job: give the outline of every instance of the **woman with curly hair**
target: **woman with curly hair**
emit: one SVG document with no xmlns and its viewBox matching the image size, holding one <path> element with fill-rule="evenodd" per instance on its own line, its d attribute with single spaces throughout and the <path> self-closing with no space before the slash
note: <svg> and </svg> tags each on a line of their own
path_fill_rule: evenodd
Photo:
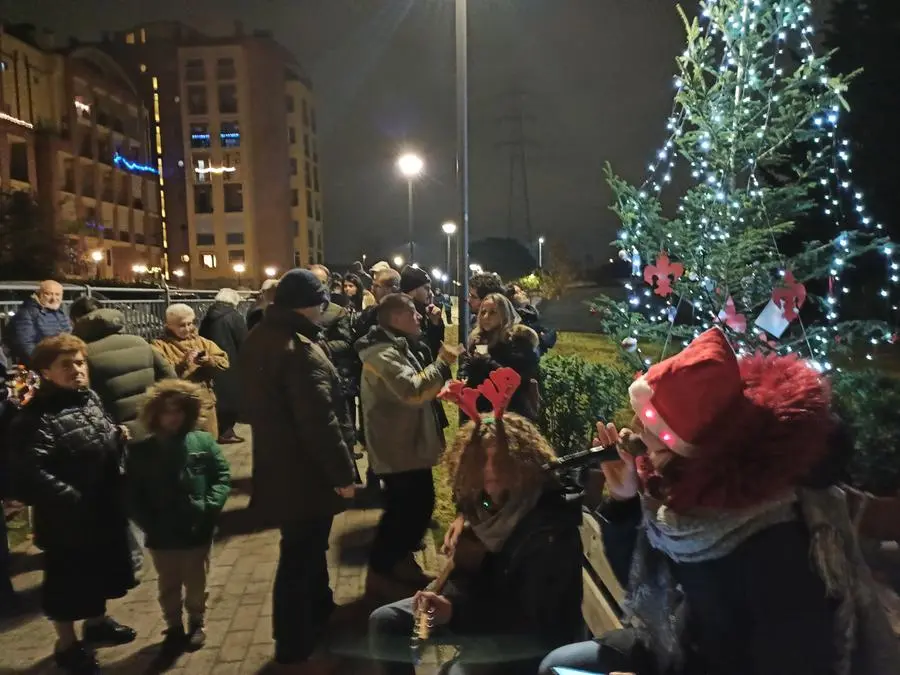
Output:
<svg viewBox="0 0 900 675">
<path fill-rule="evenodd" d="M 370 636 L 373 653 L 389 674 L 412 673 L 409 645 L 416 610 L 431 612 L 437 640 L 460 646 L 459 656 L 444 672 L 463 674 L 477 668 L 478 673 L 534 673 L 542 657 L 581 632 L 582 548 L 579 532 L 582 493 L 542 468 L 556 456 L 532 422 L 516 414 L 502 415 L 502 411 L 463 425 L 444 458 L 453 492 L 461 513 L 450 553 L 457 564 L 442 592 L 421 591 L 413 597 L 379 608 L 370 616 Z M 472 555 L 473 547 L 480 550 L 480 555 Z"/>
</svg>

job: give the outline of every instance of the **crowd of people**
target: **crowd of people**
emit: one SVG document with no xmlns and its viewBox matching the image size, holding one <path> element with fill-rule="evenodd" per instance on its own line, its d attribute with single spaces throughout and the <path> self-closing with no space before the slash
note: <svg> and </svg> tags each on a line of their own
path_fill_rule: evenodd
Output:
<svg viewBox="0 0 900 675">
<path fill-rule="evenodd" d="M 106 602 L 134 588 L 145 546 L 158 572 L 159 602 L 167 627 L 161 654 L 170 658 L 205 645 L 206 578 L 217 518 L 230 492 L 230 471 L 220 446 L 240 441 L 234 426 L 239 419 L 252 427 L 252 509 L 260 526 L 280 531 L 280 553 L 273 590 L 274 672 L 329 673 L 329 659 L 318 658 L 347 609 L 334 603 L 325 559 L 333 520 L 365 485 L 378 491 L 382 511 L 369 554 L 366 594 L 380 606 L 368 617 L 369 656 L 386 675 L 412 673 L 416 660 L 410 637 L 457 645 L 456 655 L 442 670 L 455 675 L 562 675 L 573 670 L 644 675 L 873 675 L 900 672 L 900 652 L 856 542 L 839 485 L 851 440 L 832 410 L 827 382 L 797 356 L 736 356 L 722 330 L 712 328 L 677 355 L 651 367 L 628 388 L 634 417 L 627 430 L 599 420 L 594 445 L 618 448 L 618 458 L 601 464 L 607 495 L 598 510 L 606 554 L 626 593 L 622 629 L 585 642 L 581 610 L 583 474 L 562 465 L 536 425 L 541 407 L 539 359 L 557 340 L 521 289 L 488 272 L 474 275 L 467 288 L 473 326 L 465 345 L 446 341 L 447 307 L 439 302 L 423 269 L 379 264 L 337 277 L 322 265 L 292 270 L 262 288 L 254 307 L 243 318 L 235 291 L 223 289 L 198 329 L 192 308 L 178 303 L 167 308 L 165 333 L 151 343 L 126 334 L 122 314 L 83 298 L 64 314 L 59 286 L 46 281 L 16 319 L 14 357 L 38 374 L 41 382 L 31 401 L 10 415 L 6 493 L 34 507 L 35 543 L 44 550 L 43 611 L 57 631 L 54 659 L 69 674 L 98 673 L 95 647 L 130 642 L 136 633 L 106 615 Z M 452 564 L 436 579 L 415 561 L 436 505 L 432 468 L 444 462 L 457 512 L 442 545 Z M 444 404 L 459 406 L 460 428 L 450 430 Z M 369 473 L 364 481 L 355 465 L 361 448 L 368 455 Z M 85 620 L 80 640 L 74 622 Z"/>
</svg>

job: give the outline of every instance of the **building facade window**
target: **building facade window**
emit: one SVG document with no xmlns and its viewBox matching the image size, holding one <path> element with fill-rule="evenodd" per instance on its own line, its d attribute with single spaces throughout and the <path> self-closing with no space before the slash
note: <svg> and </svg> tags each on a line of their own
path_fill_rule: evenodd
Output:
<svg viewBox="0 0 900 675">
<path fill-rule="evenodd" d="M 245 261 L 245 254 L 244 250 L 238 249 L 233 250 L 228 250 L 228 263 L 237 263 Z"/>
<path fill-rule="evenodd" d="M 305 182 L 306 188 L 311 189 L 312 187 L 312 179 L 311 166 L 309 162 L 305 162 Z"/>
<path fill-rule="evenodd" d="M 313 218 L 314 216 L 313 203 L 313 199 L 311 190 L 306 190 L 306 210 L 308 218 Z"/>
<path fill-rule="evenodd" d="M 196 244 L 199 246 L 215 246 L 215 235 L 210 233 L 198 233 L 196 236 Z"/>
<path fill-rule="evenodd" d="M 189 85 L 186 90 L 187 98 L 188 115 L 208 115 L 207 88 L 203 85 Z"/>
<path fill-rule="evenodd" d="M 290 95 L 286 95 L 285 99 L 286 111 L 289 113 L 293 113 L 295 108 L 294 98 Z"/>
<path fill-rule="evenodd" d="M 244 233 L 240 232 L 235 232 L 231 233 L 226 233 L 226 244 L 230 246 L 235 245 L 244 245 Z"/>
<path fill-rule="evenodd" d="M 217 265 L 217 260 L 215 254 L 211 253 L 201 253 L 200 255 L 201 267 L 208 269 L 216 269 Z"/>
<path fill-rule="evenodd" d="M 224 208 L 225 212 L 243 212 L 243 204 L 242 183 L 230 183 L 224 185 Z"/>
<path fill-rule="evenodd" d="M 303 137 L 304 154 L 306 158 L 310 158 L 310 138 L 308 133 L 305 133 Z"/>
<path fill-rule="evenodd" d="M 292 224 L 293 236 L 295 237 L 299 236 L 300 227 L 299 226 L 299 221 L 295 220 L 292 220 Z"/>
<path fill-rule="evenodd" d="M 203 185 L 194 185 L 194 212 L 198 214 L 206 214 L 213 213 L 212 186 L 208 184 Z"/>
<path fill-rule="evenodd" d="M 301 103 L 302 115 L 302 120 L 305 127 L 309 127 L 309 111 L 307 102 L 304 98 Z"/>
<path fill-rule="evenodd" d="M 227 171 L 222 174 L 223 180 L 228 183 L 241 182 L 241 159 L 240 152 L 236 151 L 223 153 L 223 167 L 233 169 L 233 171 Z"/>
<path fill-rule="evenodd" d="M 319 173 L 318 166 L 315 166 L 313 170 L 313 176 L 314 190 L 318 193 L 320 190 Z"/>
<path fill-rule="evenodd" d="M 290 175 L 296 176 L 298 172 L 298 163 L 296 158 L 290 158 L 289 161 Z"/>
<path fill-rule="evenodd" d="M 227 114 L 234 114 L 238 113 L 238 98 L 237 85 L 233 84 L 223 84 L 218 86 L 218 108 L 220 113 Z"/>
<path fill-rule="evenodd" d="M 236 71 L 234 59 L 229 57 L 225 57 L 217 59 L 216 70 L 216 75 L 218 80 L 236 80 Z"/>
<path fill-rule="evenodd" d="M 317 119 L 316 112 L 315 108 L 310 108 L 310 126 L 313 133 L 317 133 Z"/>
<path fill-rule="evenodd" d="M 131 239 L 130 232 L 126 230 L 121 230 L 119 233 L 119 241 L 126 243 L 130 243 Z"/>
<path fill-rule="evenodd" d="M 295 207 L 299 205 L 299 191 L 296 189 L 291 189 L 291 207 Z"/>
<path fill-rule="evenodd" d="M 193 155 L 194 167 L 193 180 L 195 184 L 209 183 L 211 180 L 211 173 L 209 172 L 210 160 L 208 153 L 197 153 Z"/>
<path fill-rule="evenodd" d="M 293 145 L 294 144 L 296 143 L 296 132 L 294 127 L 290 126 L 288 129 L 288 136 L 289 144 Z"/>
<path fill-rule="evenodd" d="M 26 142 L 12 142 L 9 144 L 10 158 L 9 174 L 10 179 L 28 183 L 29 182 L 28 167 L 28 147 Z"/>
<path fill-rule="evenodd" d="M 320 202 L 316 201 L 315 208 L 315 219 L 320 222 L 322 221 L 322 215 Z"/>
<path fill-rule="evenodd" d="M 191 148 L 209 148 L 211 144 L 208 124 L 202 123 L 193 123 L 190 126 L 191 144 L 190 142 Z"/>
<path fill-rule="evenodd" d="M 185 62 L 185 81 L 190 82 L 203 82 L 205 79 L 205 67 L 203 59 L 190 59 Z"/>
<path fill-rule="evenodd" d="M 231 148 L 240 146 L 240 139 L 241 141 L 239 123 L 236 121 L 230 121 L 226 122 L 222 121 L 220 129 L 220 139 L 221 147 Z"/>
</svg>

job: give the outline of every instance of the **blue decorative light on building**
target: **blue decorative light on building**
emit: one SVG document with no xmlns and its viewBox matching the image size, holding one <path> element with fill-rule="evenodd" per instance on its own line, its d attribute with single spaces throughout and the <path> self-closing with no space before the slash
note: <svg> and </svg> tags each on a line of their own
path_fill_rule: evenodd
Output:
<svg viewBox="0 0 900 675">
<path fill-rule="evenodd" d="M 147 173 L 155 175 L 158 175 L 158 170 L 153 166 L 141 164 L 136 162 L 132 162 L 117 152 L 113 155 L 113 162 L 116 167 L 135 173 Z"/>
</svg>

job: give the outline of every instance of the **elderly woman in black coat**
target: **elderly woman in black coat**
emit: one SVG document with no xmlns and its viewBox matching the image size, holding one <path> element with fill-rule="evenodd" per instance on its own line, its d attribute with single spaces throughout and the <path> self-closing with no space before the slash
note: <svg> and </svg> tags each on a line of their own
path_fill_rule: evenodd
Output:
<svg viewBox="0 0 900 675">
<path fill-rule="evenodd" d="M 105 413 L 98 395 L 89 389 L 85 342 L 74 336 L 66 334 L 44 339 L 33 351 L 31 365 L 41 376 L 40 389 L 14 422 L 10 441 L 13 484 L 18 497 L 33 507 L 35 544 L 44 551 L 43 612 L 53 622 L 58 637 L 54 657 L 59 668 L 75 675 L 99 672 L 92 647 L 125 644 L 135 639 L 135 631 L 106 616 L 106 600 L 124 596 L 135 583 L 127 534 L 128 525 L 123 496 L 123 478 L 125 427 L 117 427 Z M 85 619 L 82 642 L 77 639 L 73 622 Z"/>
<path fill-rule="evenodd" d="M 230 363 L 237 363 L 239 351 L 248 333 L 247 324 L 237 309 L 242 297 L 233 289 L 223 288 L 216 295 L 214 304 L 209 308 L 199 328 L 199 335 L 214 342 L 227 354 Z M 238 420 L 240 397 L 239 373 L 235 367 L 230 369 L 217 371 L 214 378 L 219 435 L 218 442 L 222 444 L 241 442 L 245 440 L 235 434 L 234 426 Z"/>
</svg>

